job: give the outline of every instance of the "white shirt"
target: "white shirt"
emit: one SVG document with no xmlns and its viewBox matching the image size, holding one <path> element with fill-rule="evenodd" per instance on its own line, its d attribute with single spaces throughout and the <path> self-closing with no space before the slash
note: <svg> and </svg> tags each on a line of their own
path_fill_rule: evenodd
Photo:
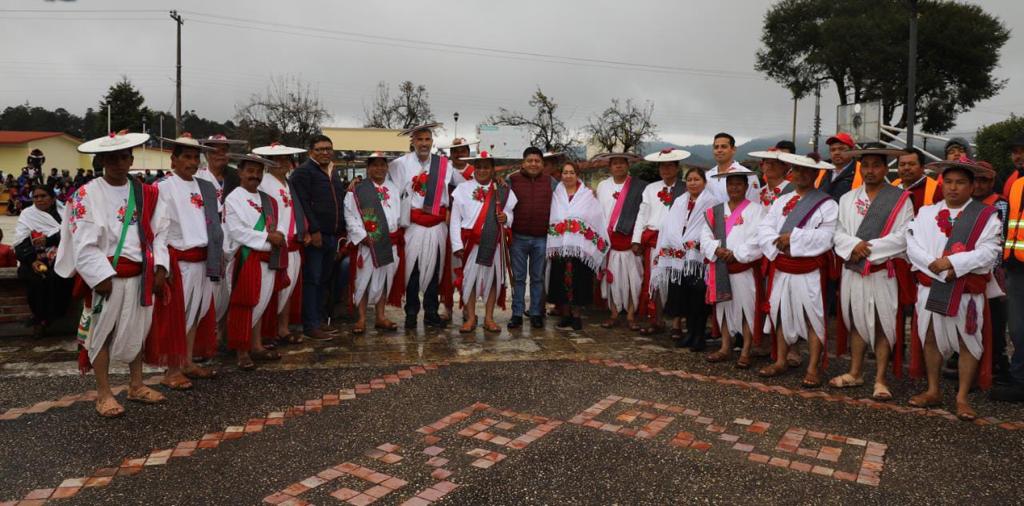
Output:
<svg viewBox="0 0 1024 506">
<path fill-rule="evenodd" d="M 186 181 L 172 172 L 155 184 L 159 190 L 159 197 L 154 216 L 154 231 L 159 237 L 163 231 L 166 236 L 154 242 L 158 265 L 163 265 L 160 258 L 164 246 L 169 246 L 181 251 L 197 247 L 204 247 L 208 244 L 206 219 L 203 199 L 198 184 L 195 180 Z"/>
<path fill-rule="evenodd" d="M 657 231 L 662 228 L 662 222 L 670 209 L 672 203 L 663 201 L 659 195 L 663 191 L 668 193 L 668 198 L 671 198 L 672 187 L 666 185 L 663 180 L 648 184 L 645 188 L 634 227 L 632 243 L 640 243 L 643 231 L 649 229 Z M 685 184 L 681 179 L 677 179 L 676 184 L 681 185 Z M 687 195 L 685 190 L 679 196 L 683 198 Z"/>
<path fill-rule="evenodd" d="M 381 189 L 386 189 L 386 197 L 380 201 L 384 212 L 387 229 L 383 233 L 391 233 L 397 229 L 402 208 L 398 186 L 387 177 L 382 185 L 373 184 L 381 195 Z M 359 244 L 368 236 L 362 217 L 359 212 L 354 191 L 346 192 L 344 203 L 344 208 L 348 240 L 353 244 Z"/>
<path fill-rule="evenodd" d="M 266 193 L 276 201 L 278 210 L 279 224 L 278 229 L 285 234 L 287 239 L 291 242 L 295 239 L 295 217 L 293 199 L 287 182 L 282 182 L 268 172 L 265 172 L 258 189 Z"/>
<path fill-rule="evenodd" d="M 616 203 L 619 192 L 621 192 L 625 184 L 625 178 L 622 183 L 615 183 L 614 179 L 610 177 L 598 183 L 596 191 L 599 203 L 604 213 L 604 225 L 606 230 L 610 224 L 609 222 Z"/>
<path fill-rule="evenodd" d="M 716 198 L 719 202 L 728 202 L 729 199 L 726 187 L 727 182 L 727 178 L 717 178 L 711 177 L 720 173 L 717 165 L 706 172 L 707 183 L 704 191 L 710 191 Z M 759 202 L 760 192 L 760 184 L 757 175 L 750 175 L 748 178 L 748 189 L 745 197 L 753 203 Z M 738 171 L 747 171 L 747 169 L 740 164 L 734 161 L 730 167 L 729 172 Z"/>
<path fill-rule="evenodd" d="M 240 186 L 232 191 L 227 197 L 224 204 L 225 250 L 230 257 L 242 246 L 246 246 L 253 250 L 268 251 L 272 248 L 267 239 L 269 227 L 262 231 L 253 229 L 260 218 L 262 209 L 261 198 L 258 193 L 251 193 Z"/>
<path fill-rule="evenodd" d="M 431 158 L 429 156 L 426 161 L 421 162 L 414 151 L 394 160 L 389 165 L 389 175 L 398 185 L 403 195 L 407 195 L 410 209 L 422 209 L 426 193 L 426 179 L 421 187 L 413 188 L 413 179 L 425 173 L 424 179 L 429 174 Z M 449 162 L 442 186 L 441 207 L 449 207 L 449 202 L 447 188 L 455 172 Z"/>
<path fill-rule="evenodd" d="M 449 233 L 451 240 L 453 253 L 464 248 L 461 235 L 461 229 L 472 229 L 479 217 L 485 198 L 480 199 L 474 198 L 474 193 L 478 196 L 483 195 L 496 185 L 492 180 L 488 185 L 484 186 L 474 180 L 461 183 L 453 193 L 453 202 Z M 507 220 L 503 227 L 511 227 L 513 220 L 513 210 L 517 202 L 514 192 L 509 189 L 504 207 L 504 211 L 507 216 Z"/>
</svg>

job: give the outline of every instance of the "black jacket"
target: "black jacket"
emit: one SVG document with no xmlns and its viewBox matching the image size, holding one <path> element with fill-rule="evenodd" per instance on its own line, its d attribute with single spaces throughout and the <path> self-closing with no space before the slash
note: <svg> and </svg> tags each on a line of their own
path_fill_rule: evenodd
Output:
<svg viewBox="0 0 1024 506">
<path fill-rule="evenodd" d="M 291 183 L 297 198 L 303 210 L 308 227 L 307 231 L 312 234 L 318 232 L 329 235 L 340 236 L 345 234 L 344 209 L 344 200 L 346 189 L 343 184 L 340 169 L 335 168 L 329 179 L 325 173 L 312 159 L 308 159 L 291 174 Z"/>
<path fill-rule="evenodd" d="M 823 182 L 821 190 L 829 194 L 837 203 L 843 195 L 852 190 L 856 167 L 856 163 L 851 161 L 848 165 L 842 168 L 837 168 L 835 176 L 833 180 Z"/>
</svg>

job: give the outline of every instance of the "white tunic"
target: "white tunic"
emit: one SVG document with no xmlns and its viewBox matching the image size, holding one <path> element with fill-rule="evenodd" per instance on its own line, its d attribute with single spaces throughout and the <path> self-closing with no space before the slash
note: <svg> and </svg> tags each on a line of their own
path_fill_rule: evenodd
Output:
<svg viewBox="0 0 1024 506">
<path fill-rule="evenodd" d="M 493 288 L 500 289 L 507 284 L 504 253 L 500 245 L 496 250 L 492 265 L 488 267 L 476 263 L 478 247 L 474 247 L 471 251 L 465 252 L 465 258 L 461 296 L 464 304 L 475 304 L 475 299 L 469 296 L 486 298 Z M 496 185 L 493 181 L 485 187 L 474 180 L 460 184 L 453 193 L 453 208 L 449 226 L 453 253 L 464 249 L 461 233 L 462 229 L 473 229 L 483 206 L 484 201 L 475 199 L 474 195 L 478 190 L 483 194 Z M 511 227 L 513 220 L 513 210 L 518 200 L 513 191 L 509 190 L 503 208 L 507 218 L 503 228 Z"/>
<path fill-rule="evenodd" d="M 226 276 L 229 280 L 233 276 L 235 261 L 235 253 L 243 246 L 248 246 L 251 250 L 262 251 L 271 251 L 271 244 L 267 241 L 269 227 L 262 231 L 253 229 L 261 216 L 261 199 L 258 193 L 251 193 L 239 185 L 224 201 L 224 216 L 225 252 L 230 259 Z M 274 286 L 274 274 L 266 262 L 260 262 L 261 272 L 261 291 L 259 300 L 252 313 L 253 318 L 252 325 L 259 321 L 270 300 Z"/>
<path fill-rule="evenodd" d="M 820 273 L 816 270 L 806 274 L 793 274 L 776 271 L 769 299 L 771 313 L 763 331 L 768 332 L 781 327 L 786 342 L 793 345 L 800 338 L 807 339 L 808 333 L 805 318 L 809 320 L 816 335 L 823 341 L 825 336 L 825 310 L 822 297 Z M 838 214 L 838 206 L 833 200 L 827 200 L 817 208 L 807 220 L 804 227 L 793 229 L 790 236 L 790 253 L 792 257 L 815 257 L 830 251 Z M 758 227 L 757 240 L 765 257 L 773 261 L 780 253 L 773 243 L 778 237 L 786 218 L 782 213 L 787 202 L 798 197 L 796 191 L 779 197 L 768 210 Z"/>
<path fill-rule="evenodd" d="M 732 333 L 739 333 L 743 331 L 743 325 L 745 321 L 752 332 L 757 330 L 753 326 L 756 307 L 756 296 L 757 286 L 753 270 L 761 267 L 755 265 L 751 270 L 729 275 L 732 294 L 732 300 L 715 303 L 716 318 L 720 325 L 725 324 Z M 749 263 L 759 260 L 763 255 L 757 241 L 757 231 L 763 212 L 757 202 L 752 201 L 742 210 L 740 222 L 734 224 L 727 236 L 727 249 L 731 250 L 738 263 Z M 715 237 L 711 228 L 705 220 L 700 240 L 701 252 L 710 263 L 717 260 L 715 252 L 721 244 Z M 733 213 L 727 202 L 724 206 L 724 217 L 728 219 Z M 713 269 L 714 265 L 709 265 L 708 270 Z"/>
<path fill-rule="evenodd" d="M 959 350 L 958 335 L 969 351 L 977 360 L 981 358 L 983 350 L 984 303 L 986 297 L 997 296 L 1001 293 L 993 278 L 989 283 L 986 294 L 962 294 L 957 317 L 942 316 L 925 308 L 931 288 L 919 284 L 916 306 L 918 337 L 922 344 L 926 341 L 928 327 L 933 328 L 938 348 L 944 358 Z M 940 229 L 936 219 L 939 212 L 949 208 L 952 221 L 956 219 L 964 208 L 951 209 L 942 201 L 936 204 L 921 207 L 916 218 L 911 222 L 907 236 L 907 254 L 913 270 L 921 272 L 935 280 L 944 281 L 943 277 L 930 271 L 927 265 L 943 255 L 948 238 Z M 957 277 L 970 273 L 979 274 L 991 273 L 994 261 L 1001 253 L 1001 222 L 994 213 L 985 225 L 976 243 L 974 250 L 950 254 L 948 258 Z M 967 315 L 971 303 L 977 312 L 977 330 L 972 334 L 967 333 Z"/>
<path fill-rule="evenodd" d="M 214 299 L 218 321 L 222 321 L 226 314 L 229 303 L 230 287 L 230 276 L 227 276 L 218 282 L 213 283 Z M 203 179 L 212 183 L 216 189 L 218 200 L 218 209 L 223 219 L 223 203 L 224 205 L 223 185 L 206 166 L 202 166 L 198 170 L 194 177 Z M 230 268 L 230 257 L 227 262 Z M 225 272 L 231 272 L 230 269 Z"/>
<path fill-rule="evenodd" d="M 347 192 L 344 201 L 344 209 L 348 240 L 353 244 L 358 244 L 356 271 L 356 277 L 353 289 L 353 301 L 358 305 L 365 293 L 369 304 L 375 304 L 390 291 L 399 263 L 399 256 L 397 246 L 392 245 L 393 262 L 381 268 L 374 267 L 371 249 L 364 241 L 368 234 L 357 206 L 354 192 Z M 381 202 L 387 227 L 382 233 L 389 234 L 398 230 L 401 211 L 401 203 L 400 192 L 397 185 L 389 179 L 385 179 L 383 186 L 374 183 L 380 194 L 382 188 L 387 190 L 386 197 Z"/>
<path fill-rule="evenodd" d="M 406 263 L 404 276 L 407 284 L 415 266 L 419 266 L 419 292 L 425 291 L 432 276 L 442 268 L 447 242 L 447 229 L 443 222 L 428 228 L 410 222 L 409 214 L 412 209 L 422 209 L 426 193 L 425 184 L 420 188 L 413 188 L 413 179 L 423 174 L 429 174 L 430 157 L 424 163 L 420 161 L 415 152 L 411 152 L 389 163 L 389 177 L 400 187 L 403 208 L 401 225 L 406 227 L 405 243 L 416 245 L 407 250 Z M 444 189 L 441 196 L 441 207 L 449 208 L 449 200 L 447 188 L 451 181 L 453 169 L 449 166 L 442 185 Z"/>
<path fill-rule="evenodd" d="M 55 264 L 55 272 L 62 277 L 71 278 L 77 272 L 88 286 L 93 287 L 111 277 L 113 288 L 110 296 L 103 301 L 93 292 L 93 307 L 102 306 L 102 311 L 92 314 L 91 333 L 85 344 L 90 362 L 94 361 L 106 341 L 110 342 L 110 359 L 119 362 L 130 362 L 138 356 L 149 330 L 152 318 L 152 306 L 144 307 L 139 304 L 143 277 L 123 278 L 114 277 L 116 273 L 108 258 L 114 256 L 123 226 L 130 185 L 112 186 L 102 178 L 96 178 L 77 190 L 67 206 L 61 229 L 61 239 Z M 129 219 L 129 227 L 121 253 L 121 259 L 142 261 L 137 222 L 143 203 L 138 201 L 136 211 Z"/>
<path fill-rule="evenodd" d="M 660 231 L 663 220 L 670 210 L 671 202 L 666 203 L 657 195 L 661 192 L 669 193 L 669 199 L 673 188 L 662 181 L 657 181 L 646 186 L 643 192 L 633 233 L 633 243 L 640 243 L 643 231 L 647 229 Z M 685 190 L 680 194 L 680 198 L 685 198 Z M 684 184 L 680 179 L 676 184 Z"/>
<path fill-rule="evenodd" d="M 706 172 L 707 181 L 705 191 L 710 191 L 713 196 L 720 202 L 729 202 L 729 197 L 726 188 L 727 178 L 716 178 L 711 176 L 719 174 L 719 167 L 716 165 Z M 758 202 L 760 194 L 760 183 L 756 174 L 747 177 L 749 185 L 746 195 L 746 199 L 754 203 Z M 735 171 L 748 171 L 745 167 L 734 161 L 730 167 L 730 172 Z"/>
<path fill-rule="evenodd" d="M 169 257 L 169 247 L 181 251 L 199 247 L 206 248 L 208 241 L 204 205 L 198 184 L 194 179 L 186 181 L 172 172 L 156 183 L 160 191 L 158 203 L 154 212 L 154 255 L 156 264 L 164 267 L 170 274 Z M 180 261 L 179 266 L 183 291 L 185 327 L 187 333 L 196 327 L 213 302 L 214 284 L 206 274 L 206 262 L 190 262 Z"/>
<path fill-rule="evenodd" d="M 264 176 L 258 189 L 268 194 L 277 202 L 279 218 L 279 230 L 285 234 L 289 244 L 303 239 L 296 236 L 296 219 L 293 202 L 293 198 L 287 183 L 279 180 L 269 172 L 265 172 Z M 280 313 L 290 299 L 301 275 L 301 252 L 297 250 L 288 252 L 288 262 L 287 273 L 290 283 L 278 293 L 278 298 L 276 311 Z"/>
<path fill-rule="evenodd" d="M 873 350 L 878 330 L 882 331 L 891 349 L 895 343 L 897 322 L 896 317 L 899 303 L 897 279 L 889 275 L 886 269 L 865 276 L 843 267 L 841 277 L 840 303 L 844 322 L 851 331 L 855 330 Z M 845 261 L 851 257 L 853 249 L 862 241 L 855 235 L 871 205 L 864 185 L 843 195 L 840 200 L 838 221 L 834 241 L 836 254 Z M 914 216 L 912 201 L 908 198 L 903 202 L 890 232 L 885 236 L 868 241 L 871 252 L 867 260 L 873 265 L 880 265 L 893 258 L 904 258 L 906 249 L 906 230 Z M 881 325 L 881 329 L 876 328 L 876 316 Z M 887 208 L 886 214 L 893 211 Z"/>
<path fill-rule="evenodd" d="M 643 266 L 642 257 L 635 254 L 630 250 L 619 251 L 609 248 L 606 263 L 606 269 L 611 276 L 603 276 L 600 283 L 602 297 L 606 299 L 613 310 L 625 312 L 631 304 L 635 309 L 639 304 L 639 300 L 643 279 Z M 609 228 L 612 213 L 619 195 L 623 188 L 625 183 L 616 183 L 612 177 L 600 182 L 597 187 L 597 198 L 604 212 L 604 224 L 605 230 Z M 634 179 L 632 184 L 639 184 L 640 180 Z"/>
<path fill-rule="evenodd" d="M 224 200 L 226 197 L 223 193 L 223 183 L 217 179 L 215 175 L 206 166 L 199 168 L 194 176 L 210 182 L 214 185 L 217 191 L 218 201 L 218 208 L 222 213 Z"/>
</svg>

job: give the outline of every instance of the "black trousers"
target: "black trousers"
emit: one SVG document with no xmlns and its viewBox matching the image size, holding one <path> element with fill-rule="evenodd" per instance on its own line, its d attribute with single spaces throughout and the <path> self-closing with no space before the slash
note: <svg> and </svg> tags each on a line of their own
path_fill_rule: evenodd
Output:
<svg viewBox="0 0 1024 506">
<path fill-rule="evenodd" d="M 421 307 L 419 295 L 420 287 L 420 278 L 418 262 L 414 266 L 410 277 L 406 286 L 406 300 L 404 308 L 407 318 L 416 318 L 419 313 Z M 423 295 L 423 301 L 422 305 L 425 315 L 429 317 L 434 317 L 438 316 L 439 304 L 439 297 L 438 288 L 443 261 L 440 261 L 438 266 L 429 281 Z M 399 272 L 395 276 L 404 274 Z"/>
<path fill-rule="evenodd" d="M 668 317 L 685 317 L 686 332 L 689 337 L 699 339 L 705 337 L 706 324 L 711 307 L 706 302 L 706 286 L 703 279 L 699 277 L 684 276 L 680 283 L 670 283 L 664 313 Z"/>
</svg>

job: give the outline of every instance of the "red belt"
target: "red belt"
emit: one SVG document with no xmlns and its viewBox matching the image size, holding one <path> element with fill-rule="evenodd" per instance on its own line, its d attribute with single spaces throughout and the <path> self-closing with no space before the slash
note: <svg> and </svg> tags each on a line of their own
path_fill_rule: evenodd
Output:
<svg viewBox="0 0 1024 506">
<path fill-rule="evenodd" d="M 300 251 L 303 245 L 300 241 L 294 240 L 290 241 L 289 240 L 287 247 L 287 251 L 290 252 Z"/>
<path fill-rule="evenodd" d="M 410 218 L 411 222 L 421 226 L 429 228 L 444 223 L 447 213 L 447 208 L 441 208 L 438 215 L 434 215 L 426 212 L 420 209 L 411 209 L 410 214 Z"/>
<path fill-rule="evenodd" d="M 979 274 L 969 273 L 962 277 L 965 281 L 964 293 L 973 294 L 981 294 L 985 293 L 987 284 L 991 277 L 989 274 Z M 931 287 L 934 281 L 934 279 L 919 271 L 915 273 L 919 284 L 926 287 Z"/>
<path fill-rule="evenodd" d="M 185 250 L 181 250 L 171 247 L 169 249 L 171 253 L 178 261 L 191 262 L 199 262 L 207 260 L 207 247 L 203 246 L 201 247 L 196 247 Z"/>
<path fill-rule="evenodd" d="M 761 263 L 759 259 L 758 261 L 747 263 L 740 263 L 736 262 L 727 264 L 727 269 L 729 274 L 736 274 L 744 272 L 749 270 L 755 267 L 760 267 Z"/>
<path fill-rule="evenodd" d="M 776 258 L 772 263 L 775 269 L 782 272 L 792 274 L 807 274 L 822 269 L 826 267 L 826 258 L 824 255 L 815 257 L 792 257 L 780 254 Z"/>
<path fill-rule="evenodd" d="M 249 256 L 254 257 L 262 262 L 270 262 L 272 252 L 270 251 L 250 250 Z"/>
<path fill-rule="evenodd" d="M 130 278 L 142 274 L 142 263 L 131 260 L 122 257 L 119 259 L 118 264 L 115 268 L 115 276 L 119 278 Z M 109 262 L 113 263 L 113 257 L 108 257 Z"/>
<path fill-rule="evenodd" d="M 609 236 L 611 248 L 616 251 L 624 251 L 631 250 L 632 244 L 632 239 L 631 235 L 623 234 L 616 232 L 612 232 Z"/>
</svg>

